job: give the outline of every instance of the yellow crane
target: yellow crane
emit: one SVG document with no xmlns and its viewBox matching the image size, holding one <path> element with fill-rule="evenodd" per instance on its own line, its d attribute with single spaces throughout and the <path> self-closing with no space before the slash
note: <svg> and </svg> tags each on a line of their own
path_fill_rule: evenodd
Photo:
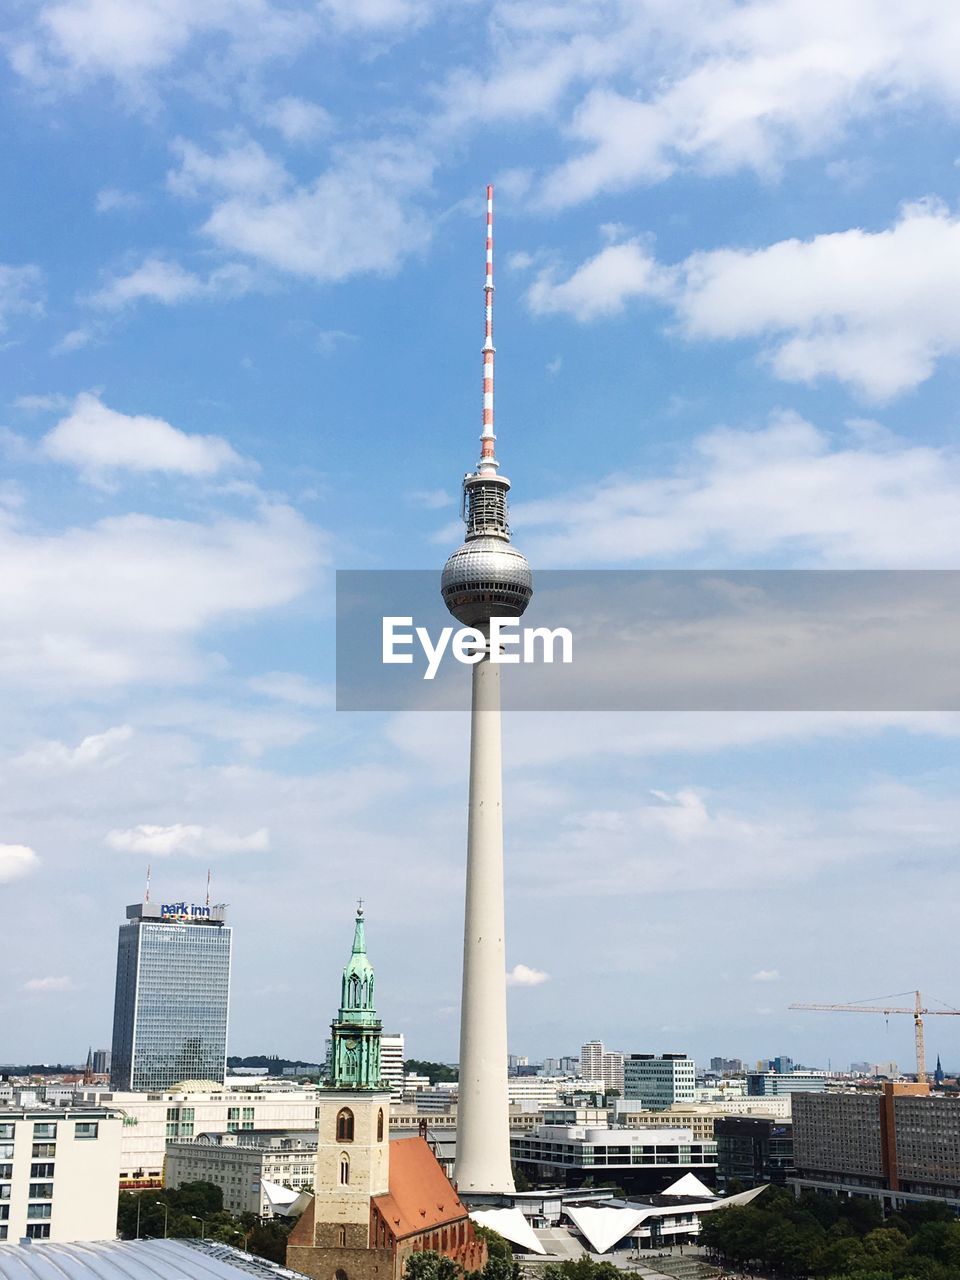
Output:
<svg viewBox="0 0 960 1280">
<path fill-rule="evenodd" d="M 921 991 L 912 992 L 899 993 L 893 996 L 872 998 L 883 1001 L 898 999 L 910 995 L 914 996 L 914 1007 L 895 1006 L 891 1004 L 793 1003 L 788 1008 L 821 1011 L 873 1013 L 887 1016 L 891 1014 L 913 1015 L 915 1030 L 917 1081 L 924 1084 L 927 1079 L 925 1060 L 923 1017 L 931 1015 L 942 1016 L 960 1016 L 960 1010 L 951 1007 L 931 1008 L 923 1005 Z"/>
</svg>

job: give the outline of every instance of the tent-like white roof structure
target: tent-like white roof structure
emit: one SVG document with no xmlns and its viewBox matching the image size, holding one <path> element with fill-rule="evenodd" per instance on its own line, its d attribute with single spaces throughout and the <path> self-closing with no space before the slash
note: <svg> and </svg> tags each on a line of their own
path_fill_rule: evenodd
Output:
<svg viewBox="0 0 960 1280">
<path fill-rule="evenodd" d="M 690 1171 L 660 1193 L 667 1196 L 695 1196 L 705 1199 L 712 1199 L 717 1198 L 715 1192 L 707 1186 Z"/>
<path fill-rule="evenodd" d="M 765 1184 L 747 1191 L 722 1199 L 710 1193 L 710 1200 L 679 1205 L 649 1205 L 618 1208 L 603 1208 L 566 1206 L 564 1211 L 577 1227 L 596 1253 L 605 1253 L 644 1222 L 652 1218 L 672 1216 L 679 1212 L 700 1214 L 724 1207 L 749 1203 L 765 1190 Z"/>
<path fill-rule="evenodd" d="M 268 1180 L 261 1178 L 260 1182 L 262 1191 L 272 1209 L 285 1214 L 289 1212 L 291 1205 L 300 1198 L 300 1192 Z"/>
<path fill-rule="evenodd" d="M 479 1225 L 491 1228 L 511 1243 L 517 1245 L 525 1252 L 545 1255 L 546 1251 L 527 1220 L 519 1208 L 499 1208 L 501 1209 L 478 1210 L 470 1213 L 471 1219 Z"/>
<path fill-rule="evenodd" d="M 63 1243 L 55 1242 L 34 1242 L 29 1245 L 0 1244 L 0 1280 L 163 1280 L 246 1280 L 251 1274 L 269 1280 L 301 1280 L 300 1274 L 239 1250 L 209 1242 L 152 1239 L 146 1240 Z"/>
</svg>

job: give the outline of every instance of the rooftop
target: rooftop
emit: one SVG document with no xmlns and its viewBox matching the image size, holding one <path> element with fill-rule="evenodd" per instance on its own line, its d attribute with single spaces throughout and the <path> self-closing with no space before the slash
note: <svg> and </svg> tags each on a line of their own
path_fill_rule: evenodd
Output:
<svg viewBox="0 0 960 1280">
<path fill-rule="evenodd" d="M 244 1273 L 271 1280 L 302 1280 L 301 1274 L 228 1246 L 210 1242 L 156 1239 L 148 1240 L 63 1243 L 0 1244 L 0 1280 L 102 1280 L 106 1275 L 115 1280 L 204 1280 L 243 1280 Z"/>
</svg>

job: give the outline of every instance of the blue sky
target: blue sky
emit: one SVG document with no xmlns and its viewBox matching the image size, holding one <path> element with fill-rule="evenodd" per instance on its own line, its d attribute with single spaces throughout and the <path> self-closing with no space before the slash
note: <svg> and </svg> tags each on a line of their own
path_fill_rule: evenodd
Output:
<svg viewBox="0 0 960 1280">
<path fill-rule="evenodd" d="M 209 865 L 237 929 L 231 1050 L 318 1055 L 333 1010 L 355 897 L 365 897 L 384 1017 L 420 1058 L 456 1055 L 467 739 L 459 717 L 346 715 L 332 710 L 334 569 L 439 567 L 456 542 L 457 483 L 478 452 L 484 183 L 497 187 L 497 425 L 517 540 L 536 567 L 958 568 L 958 380 L 960 16 L 935 0 L 589 3 L 445 0 L 58 0 L 14 5 L 3 37 L 0 322 L 2 379 L 0 857 L 8 977 L 0 1001 L 4 1059 L 76 1058 L 110 1039 L 115 930 L 151 862 L 157 897 L 198 897 Z M 911 1061 L 911 1026 L 789 1013 L 790 1000 L 851 999 L 915 988 L 949 1001 L 958 825 L 956 716 L 530 715 L 509 718 L 505 735 L 509 932 L 511 1045 L 517 1052 L 566 1054 L 596 1034 L 626 1050 Z M 960 1066 L 960 1027 L 931 1019 L 929 1048 Z"/>
</svg>

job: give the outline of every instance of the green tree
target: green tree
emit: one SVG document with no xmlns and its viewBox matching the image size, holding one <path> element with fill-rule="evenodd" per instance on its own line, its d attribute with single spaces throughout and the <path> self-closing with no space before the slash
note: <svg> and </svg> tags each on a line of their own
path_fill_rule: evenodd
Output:
<svg viewBox="0 0 960 1280">
<path fill-rule="evenodd" d="M 463 1273 L 462 1268 L 452 1259 L 434 1251 L 422 1251 L 411 1254 L 404 1267 L 404 1280 L 461 1280 Z"/>
</svg>

